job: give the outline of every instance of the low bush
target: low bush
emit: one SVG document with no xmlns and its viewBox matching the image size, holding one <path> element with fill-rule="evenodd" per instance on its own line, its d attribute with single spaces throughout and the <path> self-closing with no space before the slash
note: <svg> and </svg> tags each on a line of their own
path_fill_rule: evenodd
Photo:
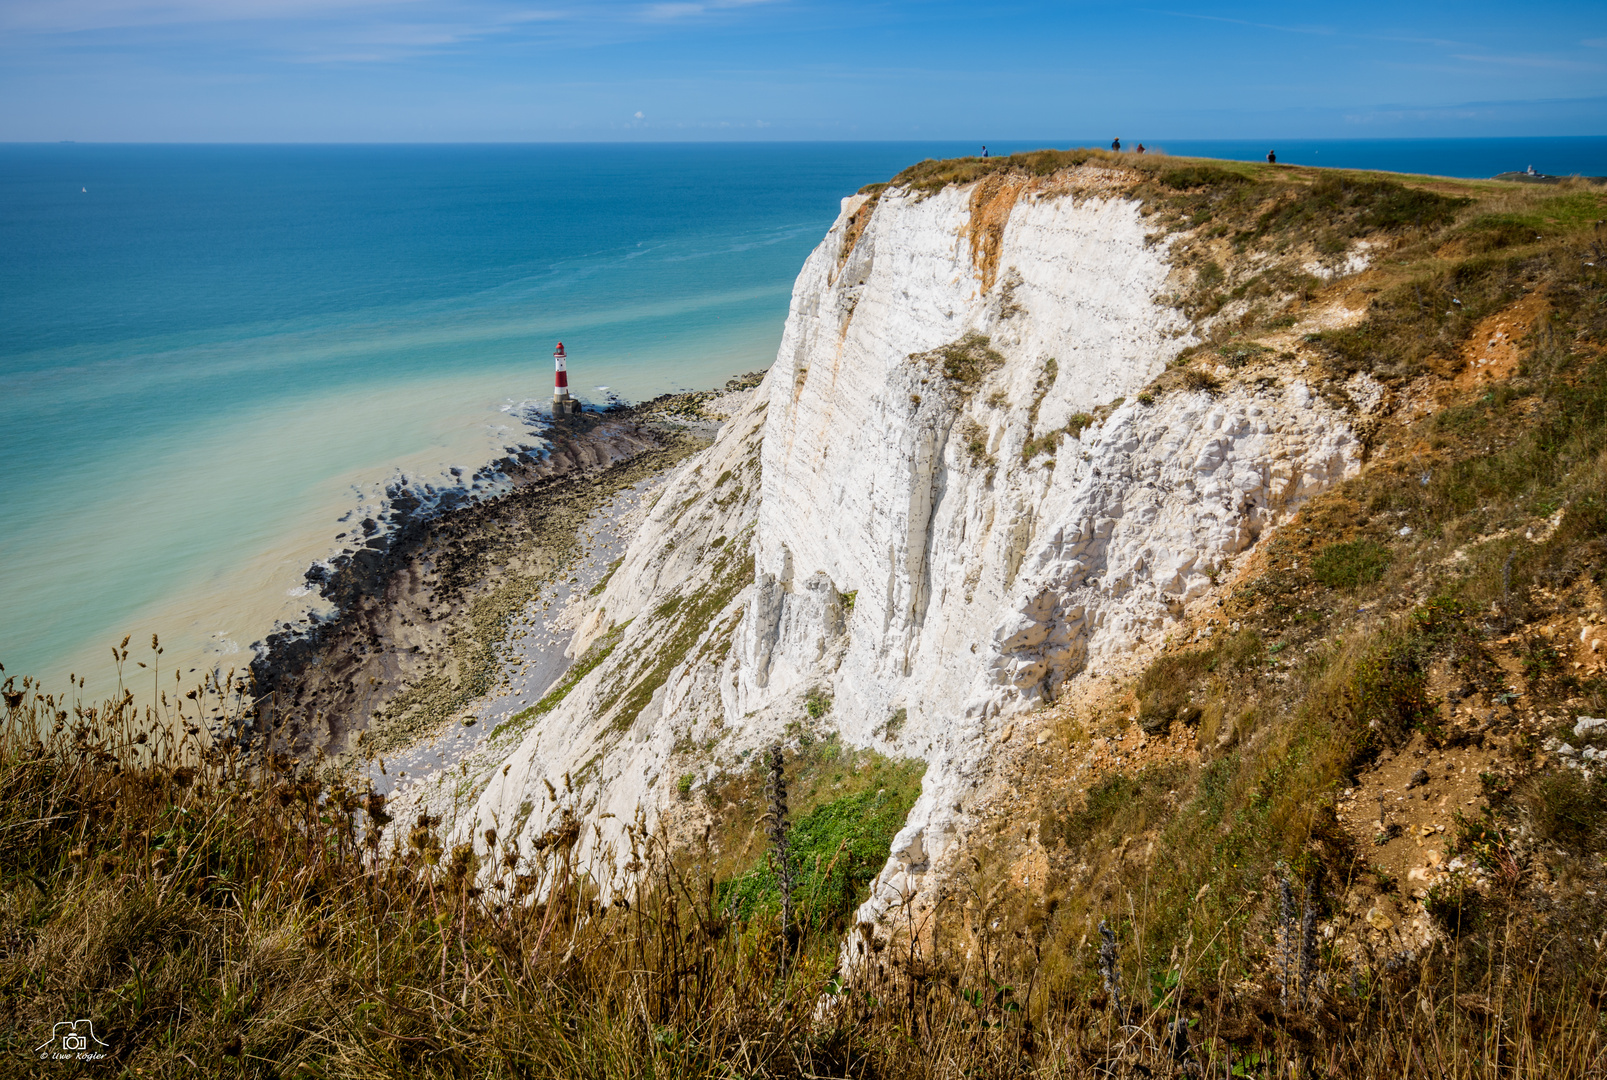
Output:
<svg viewBox="0 0 1607 1080">
<path fill-rule="evenodd" d="M 1311 573 L 1316 580 L 1329 587 L 1351 589 L 1380 581 L 1391 560 L 1389 549 L 1373 541 L 1360 540 L 1351 542 L 1331 544 L 1323 548 L 1312 560 Z"/>
<path fill-rule="evenodd" d="M 1159 175 L 1160 182 L 1168 187 L 1180 190 L 1249 184 L 1254 182 L 1248 175 L 1215 165 L 1195 164 L 1166 170 Z"/>
<path fill-rule="evenodd" d="M 914 799 L 908 790 L 889 792 L 886 788 L 849 795 L 824 803 L 793 823 L 788 836 L 794 869 L 794 898 L 798 919 L 814 932 L 843 931 L 855 908 L 864 900 L 868 885 L 887 860 L 890 840 L 902 826 Z M 720 884 L 721 906 L 741 919 L 779 910 L 779 889 L 774 867 L 768 859 L 746 873 Z"/>
<path fill-rule="evenodd" d="M 830 711 L 832 704 L 832 697 L 823 689 L 819 687 L 809 689 L 804 698 L 804 707 L 806 712 L 811 719 L 819 719 L 823 717 Z"/>
<path fill-rule="evenodd" d="M 1328 176 L 1295 191 L 1263 214 L 1256 226 L 1260 234 L 1287 234 L 1319 229 L 1336 231 L 1347 236 L 1359 236 L 1374 230 L 1441 227 L 1454 221 L 1458 210 L 1472 203 L 1469 198 L 1444 196 L 1428 191 L 1407 187 L 1395 181 L 1348 176 Z"/>
<path fill-rule="evenodd" d="M 1454 876 L 1430 885 L 1424 899 L 1424 907 L 1429 916 L 1448 934 L 1456 935 L 1471 927 L 1478 914 L 1482 898 L 1477 889 L 1473 887 L 1461 876 Z"/>
<path fill-rule="evenodd" d="M 926 354 L 911 357 L 918 360 L 924 359 L 935 363 L 943 378 L 949 383 L 964 392 L 974 391 L 987 375 L 1001 367 L 1004 361 L 1003 356 L 991 347 L 989 337 L 972 331 L 957 341 Z"/>
<path fill-rule="evenodd" d="M 1561 769 L 1533 778 L 1524 786 L 1518 798 L 1522 813 L 1532 824 L 1536 835 L 1542 840 L 1578 852 L 1601 849 L 1603 824 L 1607 819 L 1607 780 L 1599 776 L 1589 781 L 1572 769 Z"/>
</svg>

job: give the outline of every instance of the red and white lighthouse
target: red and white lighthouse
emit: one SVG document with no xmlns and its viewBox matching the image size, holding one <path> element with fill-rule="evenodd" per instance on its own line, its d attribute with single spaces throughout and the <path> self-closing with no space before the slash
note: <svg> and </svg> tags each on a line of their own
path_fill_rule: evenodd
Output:
<svg viewBox="0 0 1607 1080">
<path fill-rule="evenodd" d="M 581 410 L 579 401 L 570 396 L 568 385 L 566 366 L 567 357 L 562 342 L 559 342 L 554 353 L 555 369 L 555 386 L 553 402 L 553 412 L 555 416 L 579 414 Z"/>
</svg>

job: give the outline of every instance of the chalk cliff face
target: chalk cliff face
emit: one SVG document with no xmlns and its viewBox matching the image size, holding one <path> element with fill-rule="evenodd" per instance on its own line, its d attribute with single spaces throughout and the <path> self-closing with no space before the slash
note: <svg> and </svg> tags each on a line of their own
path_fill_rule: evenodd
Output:
<svg viewBox="0 0 1607 1080">
<path fill-rule="evenodd" d="M 520 745 L 490 779 L 463 832 L 497 821 L 539 834 L 557 810 L 542 781 L 571 774 L 570 804 L 615 823 L 669 805 L 673 776 L 709 770 L 780 737 L 812 688 L 833 696 L 829 722 L 847 742 L 928 760 L 923 791 L 864 916 L 873 917 L 947 854 L 1005 719 L 1159 644 L 1189 604 L 1208 600 L 1215 580 L 1306 497 L 1359 469 L 1361 449 L 1348 413 L 1296 379 L 1138 396 L 1192 338 L 1189 323 L 1162 300 L 1173 272 L 1166 241 L 1151 239 L 1140 207 L 1110 175 L 1091 170 L 1044 181 L 951 187 L 929 196 L 896 189 L 851 199 L 798 278 L 781 347 L 770 373 L 707 450 L 674 477 L 577 639 L 575 653 L 618 639 L 613 651 Z"/>
</svg>

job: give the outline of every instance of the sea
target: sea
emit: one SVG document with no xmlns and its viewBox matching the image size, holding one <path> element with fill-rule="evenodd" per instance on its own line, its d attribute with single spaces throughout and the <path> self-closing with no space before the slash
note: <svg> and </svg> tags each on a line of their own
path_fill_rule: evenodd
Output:
<svg viewBox="0 0 1607 1080">
<path fill-rule="evenodd" d="M 514 446 L 536 443 L 541 405 L 550 402 L 555 344 L 565 343 L 572 389 L 591 406 L 722 384 L 728 376 L 769 366 L 779 342 L 794 277 L 848 195 L 921 159 L 980 153 L 981 143 L 909 143 L 461 145 L 0 145 L 0 665 L 63 690 L 70 675 L 86 678 L 86 697 L 115 685 L 109 649 L 131 634 L 131 666 L 160 634 L 163 674 L 188 687 L 210 668 L 244 670 L 258 641 L 321 604 L 303 579 L 398 482 L 447 491 Z M 1541 173 L 1607 175 L 1607 138 L 1212 142 L 1154 139 L 1151 151 L 1258 161 L 1274 148 L 1282 162 L 1468 177 L 1534 168 Z M 993 155 L 1046 146 L 1109 145 L 1107 139 L 991 143 Z"/>
</svg>

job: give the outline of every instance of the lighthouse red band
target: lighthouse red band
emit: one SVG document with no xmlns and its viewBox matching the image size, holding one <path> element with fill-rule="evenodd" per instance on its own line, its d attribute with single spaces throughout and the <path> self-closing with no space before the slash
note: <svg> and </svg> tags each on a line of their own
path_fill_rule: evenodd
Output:
<svg viewBox="0 0 1607 1080">
<path fill-rule="evenodd" d="M 567 358 L 563 344 L 559 341 L 554 354 L 555 370 L 554 415 L 579 414 L 581 404 L 569 395 L 566 366 Z"/>
</svg>

